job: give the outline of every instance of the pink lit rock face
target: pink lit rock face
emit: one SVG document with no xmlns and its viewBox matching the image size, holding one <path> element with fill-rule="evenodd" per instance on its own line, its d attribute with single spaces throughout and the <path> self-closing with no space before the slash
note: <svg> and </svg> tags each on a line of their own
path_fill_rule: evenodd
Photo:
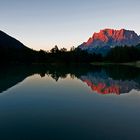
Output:
<svg viewBox="0 0 140 140">
<path fill-rule="evenodd" d="M 118 95 L 128 93 L 133 89 L 139 89 L 139 83 L 135 82 L 137 81 L 127 80 L 116 80 L 110 77 L 108 77 L 106 73 L 102 72 L 100 73 L 87 73 L 86 75 L 82 75 L 79 79 L 80 79 L 90 87 L 93 92 L 93 93 L 104 94 L 114 94 Z"/>
<path fill-rule="evenodd" d="M 103 29 L 105 30 L 100 30 L 100 32 L 98 33 L 94 33 L 92 37 L 88 39 L 88 41 L 83 43 L 83 44 L 78 47 L 84 50 L 89 49 L 99 48 L 98 47 L 100 48 L 107 47 L 107 46 L 111 48 L 111 47 L 120 46 L 134 46 L 140 43 L 140 38 L 134 31 L 122 29 L 121 30 L 107 29 Z"/>
</svg>

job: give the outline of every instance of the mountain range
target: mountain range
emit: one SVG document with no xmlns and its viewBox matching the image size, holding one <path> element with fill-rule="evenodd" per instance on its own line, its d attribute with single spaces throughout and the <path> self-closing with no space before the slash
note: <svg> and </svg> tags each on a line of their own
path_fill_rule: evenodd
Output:
<svg viewBox="0 0 140 140">
<path fill-rule="evenodd" d="M 122 29 L 118 30 L 110 29 L 103 29 L 102 31 L 101 29 L 99 33 L 94 33 L 93 36 L 88 39 L 88 41 L 83 43 L 79 46 L 77 47 L 83 50 L 85 50 L 91 53 L 93 52 L 98 53 L 104 53 L 108 52 L 111 48 L 113 48 L 117 46 L 135 46 L 139 44 L 140 42 L 140 36 L 136 35 L 138 34 L 134 32 L 134 31 Z"/>
<path fill-rule="evenodd" d="M 0 31 L 0 63 L 52 63 L 56 62 L 73 63 L 89 63 L 97 61 L 101 62 L 101 61 L 120 62 L 126 62 L 139 61 L 140 59 L 140 37 L 133 31 L 123 29 L 119 30 L 107 29 L 103 29 L 105 30 L 102 30 L 98 33 L 94 33 L 93 35 L 89 40 L 73 50 L 67 52 L 65 48 L 61 49 L 58 49 L 58 47 L 52 48 L 49 53 L 45 51 L 41 50 L 40 51 L 36 51 L 27 47 L 22 43 L 16 39 L 10 36 L 2 31 Z M 90 53 L 86 53 L 80 50 L 84 50 L 88 52 Z M 119 48 L 115 46 L 120 46 Z M 135 46 L 133 47 L 129 47 L 130 46 Z M 123 47 L 123 46 L 127 46 L 127 47 Z M 113 48 L 115 49 L 110 49 Z"/>
</svg>

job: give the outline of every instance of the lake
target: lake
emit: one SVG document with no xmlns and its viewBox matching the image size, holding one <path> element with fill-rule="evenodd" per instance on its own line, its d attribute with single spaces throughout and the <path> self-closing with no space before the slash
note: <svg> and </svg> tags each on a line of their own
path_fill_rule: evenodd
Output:
<svg viewBox="0 0 140 140">
<path fill-rule="evenodd" d="M 37 66 L 24 66 L 20 65 L 18 66 L 2 66 L 0 72 L 0 139 L 3 140 L 139 140 L 140 138 L 140 69 L 135 67 L 123 66 L 102 66 L 80 65 L 55 65 L 45 66 L 41 65 Z"/>
</svg>

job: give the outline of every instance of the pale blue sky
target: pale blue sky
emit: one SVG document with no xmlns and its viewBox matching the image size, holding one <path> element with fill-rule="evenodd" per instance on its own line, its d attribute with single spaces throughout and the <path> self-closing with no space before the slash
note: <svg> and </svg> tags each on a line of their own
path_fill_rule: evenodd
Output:
<svg viewBox="0 0 140 140">
<path fill-rule="evenodd" d="M 19 40 L 26 45 L 31 48 L 48 50 L 53 47 L 57 44 L 60 48 L 65 47 L 69 49 L 70 47 L 75 46 L 75 47 L 88 39 L 94 32 L 98 32 L 100 29 L 109 28 L 113 28 L 118 29 L 123 28 L 127 29 L 134 30 L 140 35 L 140 1 L 138 0 L 0 0 L 0 30 L 2 30 Z"/>
</svg>

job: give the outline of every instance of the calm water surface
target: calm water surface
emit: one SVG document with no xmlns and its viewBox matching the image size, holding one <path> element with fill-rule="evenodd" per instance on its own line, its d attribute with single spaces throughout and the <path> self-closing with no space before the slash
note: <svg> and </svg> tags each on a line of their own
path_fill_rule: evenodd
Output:
<svg viewBox="0 0 140 140">
<path fill-rule="evenodd" d="M 0 71 L 0 139 L 3 140 L 139 140 L 140 138 L 140 70 L 139 68 L 123 66 L 90 66 L 84 65 L 82 66 L 30 66 L 16 66 L 2 67 Z"/>
</svg>

